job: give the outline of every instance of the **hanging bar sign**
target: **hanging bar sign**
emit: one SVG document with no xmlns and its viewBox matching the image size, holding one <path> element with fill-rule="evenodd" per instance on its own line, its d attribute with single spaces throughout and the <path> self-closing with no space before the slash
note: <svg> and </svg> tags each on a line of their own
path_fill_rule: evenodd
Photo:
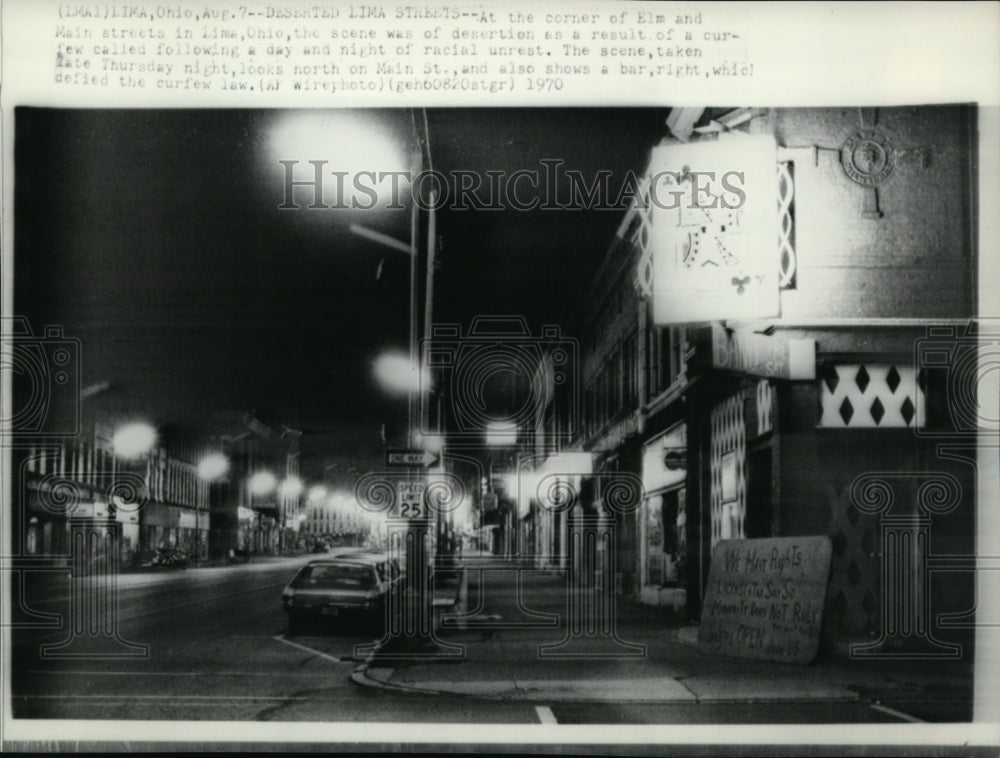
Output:
<svg viewBox="0 0 1000 758">
<path fill-rule="evenodd" d="M 658 325 L 727 319 L 772 317 L 779 315 L 777 151 L 773 135 L 725 135 L 718 140 L 653 148 L 647 202 L 651 221 L 650 243 L 653 260 L 653 317 Z"/>
</svg>

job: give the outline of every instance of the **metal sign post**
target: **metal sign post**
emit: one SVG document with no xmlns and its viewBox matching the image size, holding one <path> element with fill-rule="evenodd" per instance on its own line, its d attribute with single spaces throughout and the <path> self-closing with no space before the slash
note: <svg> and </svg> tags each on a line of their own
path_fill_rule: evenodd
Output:
<svg viewBox="0 0 1000 758">
<path fill-rule="evenodd" d="M 466 647 L 442 641 L 438 636 L 434 615 L 434 586 L 432 568 L 433 532 L 439 499 L 450 504 L 451 496 L 441 496 L 438 485 L 412 473 L 388 471 L 368 474 L 357 483 L 356 496 L 364 508 L 384 512 L 386 520 L 387 558 L 405 570 L 399 581 L 391 581 L 386 602 L 385 634 L 375 645 L 358 645 L 355 650 L 355 657 L 363 657 L 373 652 L 382 660 L 450 658 L 464 659 Z M 449 481 L 440 487 L 450 492 L 456 483 Z"/>
</svg>

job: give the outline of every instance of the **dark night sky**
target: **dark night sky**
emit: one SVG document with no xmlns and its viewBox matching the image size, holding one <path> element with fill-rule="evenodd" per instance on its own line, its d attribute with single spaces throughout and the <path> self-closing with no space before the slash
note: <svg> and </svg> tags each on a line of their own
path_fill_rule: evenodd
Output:
<svg viewBox="0 0 1000 758">
<path fill-rule="evenodd" d="M 347 232 L 352 220 L 404 240 L 409 236 L 410 210 L 353 212 L 330 210 L 278 210 L 284 190 L 267 142 L 283 112 L 227 110 L 61 110 L 18 108 L 16 114 L 15 313 L 28 316 L 35 329 L 54 322 L 82 341 L 82 386 L 105 381 L 149 404 L 152 414 L 202 413 L 217 407 L 253 409 L 263 417 L 309 431 L 378 423 L 388 410 L 384 396 L 371 380 L 371 360 L 386 348 L 405 349 L 407 335 L 408 257 Z M 460 211 L 448 208 L 437 214 L 442 263 L 436 279 L 435 321 L 467 321 L 478 312 L 524 314 L 534 330 L 543 323 L 566 323 L 623 215 L 615 211 Z M 435 170 L 540 170 L 542 158 L 557 158 L 591 178 L 600 168 L 615 172 L 610 187 L 617 189 L 627 170 L 644 170 L 649 150 L 664 134 L 666 109 L 428 110 L 427 115 L 431 157 Z M 411 110 L 363 112 L 401 143 L 413 138 Z"/>
</svg>

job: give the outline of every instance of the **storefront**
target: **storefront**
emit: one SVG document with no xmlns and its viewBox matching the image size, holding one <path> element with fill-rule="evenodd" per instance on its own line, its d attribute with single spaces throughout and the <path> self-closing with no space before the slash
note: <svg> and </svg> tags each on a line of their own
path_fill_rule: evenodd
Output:
<svg viewBox="0 0 1000 758">
<path fill-rule="evenodd" d="M 257 526 L 258 516 L 257 512 L 250 508 L 239 505 L 237 515 L 238 524 L 235 550 L 250 552 L 255 551 L 254 538 L 257 532 Z"/>
<path fill-rule="evenodd" d="M 115 519 L 119 524 L 119 531 L 121 562 L 122 567 L 130 565 L 134 556 L 140 550 L 140 508 L 124 503 L 119 503 L 115 510 Z M 106 507 L 102 502 L 102 510 L 106 511 Z"/>
<path fill-rule="evenodd" d="M 179 514 L 177 546 L 187 554 L 191 560 L 203 560 L 207 558 L 208 544 L 208 530 L 209 514 L 205 512 L 200 512 L 190 509 L 181 509 Z"/>
<path fill-rule="evenodd" d="M 197 537 L 198 541 L 197 554 L 199 561 L 203 561 L 208 560 L 210 535 L 210 514 L 206 511 L 199 511 L 197 514 Z"/>
<path fill-rule="evenodd" d="M 203 558 L 207 556 L 209 513 L 204 511 L 200 512 L 190 508 L 159 503 L 147 503 L 142 510 L 141 542 L 143 551 L 169 548 L 181 549 L 191 558 Z"/>
<path fill-rule="evenodd" d="M 93 542 L 96 551 L 85 559 L 91 563 L 106 561 L 110 521 L 118 521 L 118 549 L 120 565 L 128 565 L 139 546 L 140 530 L 138 509 L 127 505 L 116 509 L 113 518 L 106 499 L 106 494 L 91 486 L 75 481 L 68 490 L 68 480 L 55 480 L 60 487 L 54 491 L 47 477 L 29 479 L 27 483 L 28 496 L 23 551 L 26 556 L 52 559 L 56 563 L 68 563 L 72 559 L 71 520 L 77 524 L 88 521 L 92 523 L 92 531 L 101 538 Z"/>
<path fill-rule="evenodd" d="M 43 480 L 36 477 L 26 481 L 27 494 L 27 512 L 25 516 L 26 525 L 23 551 L 26 556 L 51 558 L 55 560 L 68 560 L 70 551 L 69 528 L 68 519 L 74 509 L 64 504 L 57 504 L 49 488 Z"/>
<path fill-rule="evenodd" d="M 679 610 L 685 603 L 686 559 L 686 520 L 687 436 L 685 424 L 679 424 L 645 443 L 642 452 L 642 476 L 644 493 L 639 522 L 639 601 L 645 604 L 671 606 Z"/>
</svg>

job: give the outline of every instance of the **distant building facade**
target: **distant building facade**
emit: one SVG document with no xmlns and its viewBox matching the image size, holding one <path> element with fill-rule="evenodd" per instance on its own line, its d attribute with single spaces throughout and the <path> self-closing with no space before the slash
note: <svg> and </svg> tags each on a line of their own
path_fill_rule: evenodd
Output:
<svg viewBox="0 0 1000 758">
<path fill-rule="evenodd" d="M 284 428 L 278 431 L 249 413 L 235 411 L 215 413 L 211 420 L 210 449 L 224 455 L 230 464 L 227 473 L 211 484 L 212 557 L 225 560 L 236 554 L 273 554 L 297 550 L 303 521 L 301 482 L 295 491 L 290 489 L 284 483 L 299 481 L 300 432 Z M 272 484 L 264 491 L 255 491 L 251 486 L 251 479 L 257 475 L 269 476 Z"/>
<path fill-rule="evenodd" d="M 18 555 L 67 566 L 72 558 L 71 521 L 97 537 L 88 562 L 106 560 L 108 525 L 116 523 L 119 566 L 128 566 L 143 553 L 166 548 L 182 549 L 192 561 L 207 560 L 209 540 L 209 492 L 207 483 L 199 478 L 195 459 L 198 449 L 196 432 L 169 427 L 157 430 L 155 445 L 133 458 L 115 454 L 113 440 L 116 429 L 137 417 L 104 401 L 83 409 L 78 436 L 38 441 L 14 450 L 15 480 L 13 522 L 20 541 Z"/>
</svg>

